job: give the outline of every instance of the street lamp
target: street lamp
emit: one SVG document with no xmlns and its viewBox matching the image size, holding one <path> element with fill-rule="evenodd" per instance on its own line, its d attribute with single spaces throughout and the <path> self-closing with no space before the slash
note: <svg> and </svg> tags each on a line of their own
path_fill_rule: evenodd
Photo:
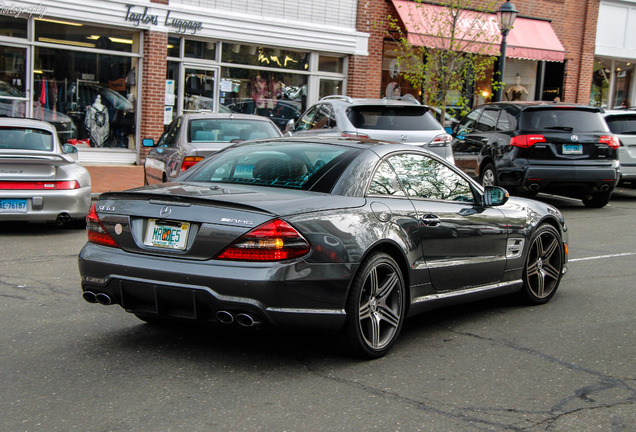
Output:
<svg viewBox="0 0 636 432">
<path fill-rule="evenodd" d="M 497 90 L 495 94 L 494 101 L 502 101 L 503 85 L 503 80 L 505 68 L 506 52 L 506 39 L 509 32 L 512 28 L 518 12 L 515 7 L 510 1 L 506 1 L 499 9 L 497 12 L 497 17 L 502 37 L 501 46 L 501 53 L 499 61 L 499 78 L 502 83 Z"/>
</svg>

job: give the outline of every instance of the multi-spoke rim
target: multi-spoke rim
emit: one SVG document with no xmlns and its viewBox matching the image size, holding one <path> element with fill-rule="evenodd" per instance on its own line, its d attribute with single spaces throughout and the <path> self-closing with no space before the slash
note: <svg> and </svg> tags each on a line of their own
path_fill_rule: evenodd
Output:
<svg viewBox="0 0 636 432">
<path fill-rule="evenodd" d="M 528 287 L 532 294 L 538 298 L 546 298 L 555 290 L 558 284 L 563 266 L 563 255 L 561 245 L 558 238 L 551 232 L 547 231 L 542 233 L 536 237 L 530 248 L 527 264 L 527 281 Z"/>
<path fill-rule="evenodd" d="M 488 169 L 483 173 L 482 180 L 482 185 L 485 186 L 495 186 L 495 174 L 493 170 L 489 169 Z"/>
<path fill-rule="evenodd" d="M 371 268 L 365 279 L 360 295 L 359 304 L 359 327 L 362 335 L 369 347 L 378 350 L 382 349 L 391 343 L 399 329 L 402 318 L 403 309 L 402 305 L 403 297 L 402 293 L 403 289 L 402 283 L 396 269 L 385 263 L 381 263 Z"/>
</svg>

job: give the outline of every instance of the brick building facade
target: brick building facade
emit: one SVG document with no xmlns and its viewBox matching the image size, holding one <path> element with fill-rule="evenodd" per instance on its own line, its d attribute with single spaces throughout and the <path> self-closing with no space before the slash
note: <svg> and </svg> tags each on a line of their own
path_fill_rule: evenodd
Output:
<svg viewBox="0 0 636 432">
<path fill-rule="evenodd" d="M 560 95 L 563 101 L 581 103 L 590 103 L 590 86 L 593 70 L 596 27 L 600 0 L 513 0 L 520 17 L 548 20 L 565 49 L 565 60 L 563 76 L 563 89 Z M 369 34 L 369 56 L 353 56 L 350 61 L 350 68 L 348 94 L 352 96 L 381 97 L 383 87 L 377 70 L 382 67 L 383 48 L 388 28 L 386 16 L 396 17 L 399 15 L 391 0 L 358 0 L 357 30 Z M 476 0 L 469 2 L 474 8 L 482 7 L 493 2 Z"/>
</svg>

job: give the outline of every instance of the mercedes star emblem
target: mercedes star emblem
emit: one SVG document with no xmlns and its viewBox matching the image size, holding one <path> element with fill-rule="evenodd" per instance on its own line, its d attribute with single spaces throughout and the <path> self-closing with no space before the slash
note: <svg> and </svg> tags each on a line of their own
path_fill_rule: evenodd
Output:
<svg viewBox="0 0 636 432">
<path fill-rule="evenodd" d="M 166 217 L 170 215 L 172 211 L 171 207 L 167 206 L 166 206 L 161 209 L 160 214 L 162 217 Z"/>
</svg>

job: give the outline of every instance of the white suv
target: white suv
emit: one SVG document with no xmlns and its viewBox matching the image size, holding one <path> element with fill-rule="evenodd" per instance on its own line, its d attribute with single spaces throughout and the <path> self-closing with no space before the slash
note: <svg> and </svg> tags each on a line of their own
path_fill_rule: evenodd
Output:
<svg viewBox="0 0 636 432">
<path fill-rule="evenodd" d="M 636 187 L 636 111 L 632 110 L 611 110 L 604 113 L 605 119 L 611 131 L 619 138 L 620 144 L 618 151 L 618 156 L 620 164 L 620 184 L 630 184 Z"/>
<path fill-rule="evenodd" d="M 327 96 L 311 107 L 296 121 L 289 121 L 285 134 L 294 136 L 305 135 L 338 136 L 368 138 L 420 146 L 437 154 L 451 163 L 455 163 L 450 145 L 452 138 L 435 118 L 428 107 L 420 104 L 412 97 L 373 99 L 355 99 L 345 96 Z"/>
</svg>

